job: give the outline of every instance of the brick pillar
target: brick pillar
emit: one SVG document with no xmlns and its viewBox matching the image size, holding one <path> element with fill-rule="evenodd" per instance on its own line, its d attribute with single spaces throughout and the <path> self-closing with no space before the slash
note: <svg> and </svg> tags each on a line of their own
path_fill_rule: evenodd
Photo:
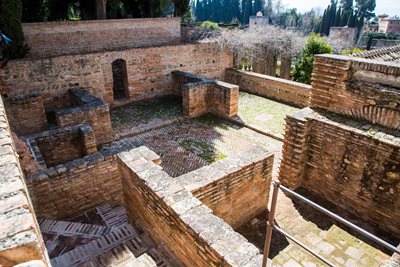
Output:
<svg viewBox="0 0 400 267">
<path fill-rule="evenodd" d="M 289 80 L 291 79 L 291 74 L 290 76 L 292 60 L 290 57 L 282 57 L 281 59 L 280 74 L 280 78 L 286 79 Z"/>
<path fill-rule="evenodd" d="M 302 184 L 305 172 L 307 152 L 307 148 L 308 122 L 305 118 L 307 115 L 313 112 L 310 108 L 306 108 L 286 117 L 286 122 L 285 135 L 284 140 L 282 158 L 279 174 L 279 179 L 282 183 L 284 185 L 292 189 L 298 189 Z"/>
<path fill-rule="evenodd" d="M 263 74 L 269 75 L 275 77 L 276 75 L 277 62 L 277 58 L 276 55 L 272 54 L 268 54 L 266 58 L 266 68 L 264 73 Z"/>
</svg>

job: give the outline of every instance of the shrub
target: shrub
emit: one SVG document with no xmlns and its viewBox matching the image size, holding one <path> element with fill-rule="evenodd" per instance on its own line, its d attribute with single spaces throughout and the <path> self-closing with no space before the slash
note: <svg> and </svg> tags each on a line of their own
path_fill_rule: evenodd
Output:
<svg viewBox="0 0 400 267">
<path fill-rule="evenodd" d="M 356 48 L 352 49 L 344 50 L 342 53 L 342 55 L 350 55 L 352 54 L 364 52 L 366 50 L 358 49 L 360 48 Z"/>
<path fill-rule="evenodd" d="M 215 30 L 219 29 L 219 27 L 217 23 L 210 21 L 204 21 L 201 25 L 202 28 L 206 28 L 208 29 Z"/>
<path fill-rule="evenodd" d="M 311 34 L 308 39 L 305 45 L 298 58 L 295 62 L 295 68 L 292 75 L 296 81 L 308 84 L 311 84 L 311 80 L 313 68 L 314 55 L 319 54 L 331 54 L 333 50 L 326 42 L 326 38 L 322 38 L 317 34 Z"/>
</svg>

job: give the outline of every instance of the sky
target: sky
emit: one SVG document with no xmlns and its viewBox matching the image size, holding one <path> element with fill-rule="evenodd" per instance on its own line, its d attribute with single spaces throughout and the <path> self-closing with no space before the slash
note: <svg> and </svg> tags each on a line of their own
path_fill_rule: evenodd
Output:
<svg viewBox="0 0 400 267">
<path fill-rule="evenodd" d="M 322 11 L 328 6 L 331 1 L 329 0 L 282 0 L 283 5 L 288 8 L 297 8 L 300 12 L 308 11 L 316 7 L 320 7 Z M 390 16 L 394 16 L 396 15 L 400 16 L 400 0 L 376 0 L 376 6 L 375 15 L 385 14 L 384 13 Z"/>
</svg>

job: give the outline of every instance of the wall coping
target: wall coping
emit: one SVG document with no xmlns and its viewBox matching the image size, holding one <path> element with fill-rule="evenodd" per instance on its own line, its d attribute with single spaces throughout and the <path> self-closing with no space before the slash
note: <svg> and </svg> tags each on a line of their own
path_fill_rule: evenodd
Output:
<svg viewBox="0 0 400 267">
<path fill-rule="evenodd" d="M 278 82 L 295 86 L 310 90 L 312 89 L 312 86 L 310 85 L 298 82 L 280 78 L 267 75 L 254 72 L 240 70 L 235 68 L 228 68 L 225 70 L 229 71 L 233 71 L 241 73 L 247 75 L 255 77 L 264 79 L 271 80 Z"/>
</svg>

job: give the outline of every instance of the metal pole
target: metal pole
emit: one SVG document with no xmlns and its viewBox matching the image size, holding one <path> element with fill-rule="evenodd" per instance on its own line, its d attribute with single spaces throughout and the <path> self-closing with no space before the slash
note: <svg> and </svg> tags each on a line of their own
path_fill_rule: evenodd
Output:
<svg viewBox="0 0 400 267">
<path fill-rule="evenodd" d="M 381 239 L 363 229 L 356 225 L 346 220 L 332 212 L 328 210 L 313 202 L 297 193 L 289 189 L 284 186 L 280 186 L 280 189 L 285 192 L 289 194 L 306 203 L 318 210 L 332 218 L 340 222 L 361 234 L 381 245 L 394 252 L 400 254 L 400 249 Z"/>
<path fill-rule="evenodd" d="M 280 183 L 279 181 L 275 181 L 274 180 L 273 185 L 274 186 L 272 199 L 269 216 L 267 224 L 266 235 L 264 247 L 264 252 L 262 264 L 262 267 L 266 267 L 266 266 L 268 259 L 269 254 L 273 228 L 274 224 L 275 213 L 277 200 L 279 191 Z"/>
</svg>

